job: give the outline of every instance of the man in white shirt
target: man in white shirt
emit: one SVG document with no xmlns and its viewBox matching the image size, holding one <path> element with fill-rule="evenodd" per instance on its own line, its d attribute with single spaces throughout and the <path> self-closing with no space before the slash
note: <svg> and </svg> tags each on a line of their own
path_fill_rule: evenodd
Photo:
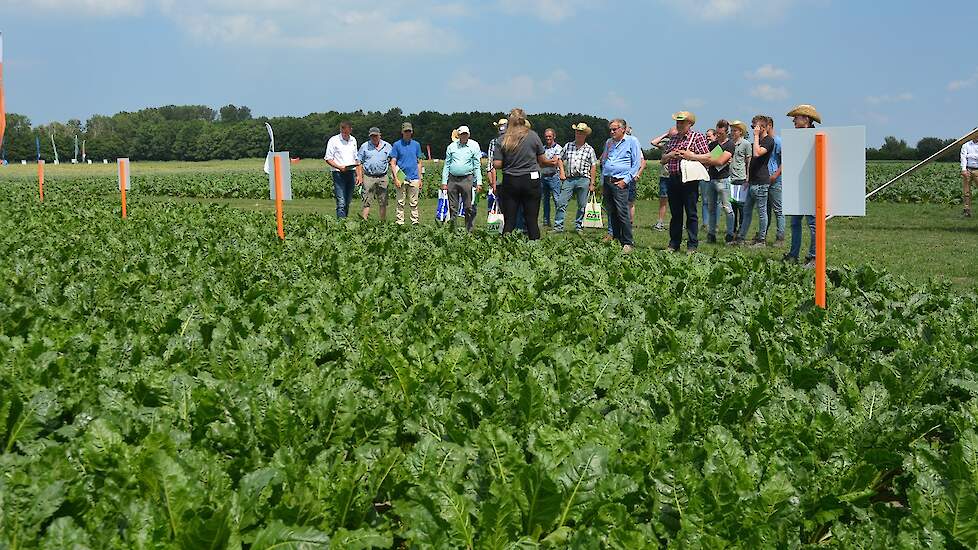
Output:
<svg viewBox="0 0 978 550">
<path fill-rule="evenodd" d="M 331 137 L 327 143 L 324 159 L 331 168 L 336 202 L 336 214 L 338 218 L 346 218 L 349 212 L 349 207 L 353 196 L 356 179 L 356 168 L 358 164 L 357 156 L 358 150 L 357 141 L 351 134 L 353 125 L 349 122 L 345 121 L 340 124 L 340 134 Z"/>
<path fill-rule="evenodd" d="M 964 217 L 972 217 L 971 204 L 971 183 L 978 185 L 978 135 L 975 135 L 973 140 L 965 143 L 961 149 L 961 165 L 963 180 L 963 191 Z"/>
</svg>

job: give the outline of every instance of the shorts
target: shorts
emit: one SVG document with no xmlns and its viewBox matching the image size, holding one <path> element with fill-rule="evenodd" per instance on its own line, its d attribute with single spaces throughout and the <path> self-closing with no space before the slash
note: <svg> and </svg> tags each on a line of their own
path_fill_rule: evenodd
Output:
<svg viewBox="0 0 978 550">
<path fill-rule="evenodd" d="M 377 177 L 363 174 L 363 192 L 362 208 L 370 208 L 372 199 L 376 197 L 381 207 L 386 207 L 388 204 L 388 179 L 387 175 Z"/>
<path fill-rule="evenodd" d="M 633 180 L 632 182 L 628 184 L 628 203 L 632 203 L 636 202 L 637 194 L 637 181 Z"/>
<path fill-rule="evenodd" d="M 668 184 L 671 178 L 667 177 L 660 177 L 659 182 L 659 198 L 668 198 Z"/>
</svg>

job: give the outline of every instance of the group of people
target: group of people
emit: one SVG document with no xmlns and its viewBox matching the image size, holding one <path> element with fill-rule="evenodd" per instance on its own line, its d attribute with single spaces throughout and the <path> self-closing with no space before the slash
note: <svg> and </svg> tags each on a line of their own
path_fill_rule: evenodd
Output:
<svg viewBox="0 0 978 550">
<path fill-rule="evenodd" d="M 650 142 L 662 151 L 657 229 L 665 231 L 665 211 L 670 210 L 668 251 L 679 251 L 685 226 L 687 252 L 697 251 L 701 219 L 708 243 L 716 243 L 720 216 L 725 220 L 725 244 L 767 247 L 770 223 L 775 223 L 775 245 L 784 243 L 786 220 L 782 212 L 781 142 L 770 116 L 758 115 L 751 120 L 751 138 L 745 122 L 721 120 L 704 134 L 695 130 L 696 118 L 692 112 L 682 111 L 673 114 L 674 126 Z M 542 207 L 544 223 L 557 232 L 563 231 L 571 198 L 576 199 L 575 229 L 582 232 L 586 205 L 597 188 L 600 170 L 602 202 L 608 221 L 607 241 L 617 240 L 626 255 L 634 246 L 632 231 L 638 180 L 646 166 L 641 146 L 624 119 L 613 119 L 609 124 L 610 137 L 599 154 L 587 141 L 593 130 L 584 122 L 573 125 L 575 140 L 560 146 L 553 128 L 545 129 L 542 139 L 532 128 L 523 109 L 516 108 L 495 124 L 499 135 L 489 143 L 487 181 L 503 219 L 502 233 L 523 229 L 531 240 L 540 238 L 539 216 Z M 345 121 L 327 143 L 325 159 L 332 171 L 338 218 L 348 216 L 356 185 L 362 185 L 362 217 L 367 218 L 375 201 L 379 204 L 380 218 L 386 220 L 389 180 L 393 180 L 397 195 L 396 223 L 405 224 L 405 206 L 410 208 L 411 223 L 419 224 L 418 201 L 422 186 L 422 156 L 420 144 L 413 139 L 413 126 L 408 121 L 402 125 L 401 138 L 392 144 L 383 140 L 379 128 L 369 129 L 369 141 L 358 148 L 351 124 Z M 461 217 L 467 229 L 472 230 L 476 214 L 473 198 L 483 189 L 482 150 L 465 125 L 454 131 L 442 168 L 441 187 L 448 194 L 451 223 Z M 799 105 L 788 113 L 795 128 L 813 128 L 822 121 L 813 105 Z M 803 216 L 791 216 L 791 244 L 783 259 L 797 262 L 801 249 Z M 974 168 L 962 148 L 962 169 L 967 183 L 978 176 L 978 139 L 974 151 Z M 814 261 L 814 216 L 806 216 L 810 242 L 806 263 Z M 751 239 L 747 239 L 755 209 L 759 218 L 758 233 Z M 970 213 L 970 201 L 966 202 L 966 213 Z"/>
</svg>

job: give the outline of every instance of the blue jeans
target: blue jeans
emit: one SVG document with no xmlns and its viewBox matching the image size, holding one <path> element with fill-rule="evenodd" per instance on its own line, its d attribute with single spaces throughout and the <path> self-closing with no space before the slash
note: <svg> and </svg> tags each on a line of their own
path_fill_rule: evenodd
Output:
<svg viewBox="0 0 978 550">
<path fill-rule="evenodd" d="M 336 212 L 337 218 L 347 218 L 349 211 L 349 207 L 353 197 L 356 178 L 355 170 L 347 170 L 346 172 L 332 171 L 334 187 L 334 193 L 336 201 Z"/>
<path fill-rule="evenodd" d="M 551 215 L 551 198 L 555 205 L 555 213 L 558 205 L 561 189 L 561 182 L 558 174 L 551 176 L 543 176 L 541 180 L 541 197 L 543 209 L 544 225 L 550 225 Z"/>
<path fill-rule="evenodd" d="M 744 210 L 743 220 L 741 226 L 738 236 L 741 240 L 745 240 L 752 221 L 753 211 L 756 205 L 759 217 L 759 240 L 766 241 L 767 228 L 768 224 L 768 216 L 767 209 L 769 184 L 764 184 L 753 182 L 749 184 L 749 190 Z"/>
<path fill-rule="evenodd" d="M 577 207 L 575 222 L 575 229 L 580 230 L 583 228 L 583 220 L 588 196 L 590 180 L 586 177 L 579 177 L 575 178 L 570 178 L 562 182 L 554 222 L 554 230 L 563 230 L 566 215 L 566 211 L 572 196 L 576 197 Z"/>
<path fill-rule="evenodd" d="M 768 210 L 768 221 L 767 226 L 770 226 L 771 221 L 776 221 L 776 238 L 780 240 L 784 239 L 785 231 L 785 217 L 783 213 L 783 186 L 781 180 L 769 185 L 768 200 L 767 206 Z"/>
<path fill-rule="evenodd" d="M 798 259 L 800 253 L 802 237 L 802 217 L 807 218 L 810 240 L 810 244 L 808 254 L 808 258 L 813 258 L 815 255 L 816 244 L 815 233 L 815 217 L 810 215 L 803 216 L 799 215 L 794 215 L 789 217 L 791 218 L 791 234 L 790 247 L 788 256 Z"/>
<path fill-rule="evenodd" d="M 686 219 L 687 241 L 687 249 L 694 250 L 698 247 L 698 218 L 697 214 L 699 199 L 699 190 L 702 183 L 693 182 L 683 183 L 680 174 L 670 175 L 668 195 L 671 217 L 669 228 L 669 247 L 674 250 L 679 250 L 682 240 L 683 217 L 685 212 Z"/>
<path fill-rule="evenodd" d="M 701 181 L 699 184 L 699 194 L 702 200 L 702 211 L 701 216 L 703 224 L 709 227 L 711 223 L 710 218 L 710 207 L 708 202 L 710 183 L 709 181 Z"/>
<path fill-rule="evenodd" d="M 709 206 L 708 211 L 710 216 L 707 223 L 709 235 L 716 235 L 716 231 L 719 224 L 719 214 L 721 210 L 725 213 L 726 225 L 726 235 L 733 237 L 735 223 L 733 209 L 730 203 L 730 178 L 725 178 L 718 180 L 711 180 L 707 188 L 707 195 L 705 201 Z"/>
<path fill-rule="evenodd" d="M 603 195 L 603 203 L 609 215 L 609 223 L 612 228 L 614 238 L 624 245 L 633 245 L 628 198 L 629 191 L 627 184 L 623 190 L 613 183 L 614 179 L 609 176 L 604 178 Z"/>
</svg>

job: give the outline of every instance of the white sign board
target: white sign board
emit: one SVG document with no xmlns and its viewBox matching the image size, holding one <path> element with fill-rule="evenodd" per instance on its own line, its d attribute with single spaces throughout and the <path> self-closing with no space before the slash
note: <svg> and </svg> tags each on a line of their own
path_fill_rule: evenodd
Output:
<svg viewBox="0 0 978 550">
<path fill-rule="evenodd" d="M 121 192 L 123 182 L 125 185 L 125 191 L 131 191 L 131 184 L 130 163 L 129 158 L 120 158 L 117 160 L 118 170 L 119 188 Z"/>
<path fill-rule="evenodd" d="M 865 126 L 852 127 L 826 127 L 814 129 L 787 129 L 782 131 L 783 193 L 783 211 L 785 215 L 815 215 L 815 133 L 824 133 L 826 137 L 826 188 L 827 216 L 865 216 L 866 174 L 866 137 Z"/>
<path fill-rule="evenodd" d="M 270 192 L 269 191 L 270 200 L 275 200 L 275 181 L 274 158 L 277 155 L 280 159 L 282 184 L 282 200 L 292 200 L 290 159 L 289 152 L 269 152 L 266 159 L 266 163 L 268 167 Z"/>
</svg>

